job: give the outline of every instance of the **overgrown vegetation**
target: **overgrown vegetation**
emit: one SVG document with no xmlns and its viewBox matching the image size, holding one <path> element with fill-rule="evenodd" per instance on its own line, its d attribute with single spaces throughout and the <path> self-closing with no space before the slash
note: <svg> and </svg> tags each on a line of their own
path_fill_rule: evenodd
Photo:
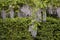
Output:
<svg viewBox="0 0 60 40">
<path fill-rule="evenodd" d="M 32 7 L 39 8 L 45 8 L 50 5 L 58 7 L 56 6 L 60 6 L 60 1 L 58 0 L 0 0 L 0 10 L 4 8 L 7 9 L 8 9 L 8 8 L 11 4 L 13 7 L 14 8 L 18 8 L 22 6 L 24 4 L 26 4 Z"/>
<path fill-rule="evenodd" d="M 30 18 L 13 18 L 11 19 L 12 18 L 0 19 L 0 40 L 60 40 L 60 19 L 56 19 L 51 17 L 47 17 L 47 22 L 37 22 L 32 19 Z M 21 5 L 26 5 L 26 4 L 33 8 L 33 11 L 35 11 L 40 8 L 46 8 L 47 6 L 51 6 L 51 5 L 55 7 L 60 7 L 60 1 L 58 0 L 0 0 L 0 13 L 1 11 L 2 10 L 4 9 L 8 14 L 9 10 L 9 7 L 12 6 L 14 10 L 14 12 L 18 11 L 19 8 L 23 6 Z M 34 26 L 37 26 L 38 30 L 38 32 L 36 38 L 34 38 L 32 37 L 30 32 L 28 31 L 29 25 L 31 25 L 32 22 L 31 21 L 33 20 L 34 23 L 35 21 Z M 2 14 L 0 14 L 0 15 L 1 15 Z M 34 17 L 34 16 L 33 15 L 33 17 Z"/>
<path fill-rule="evenodd" d="M 38 33 L 36 38 L 34 38 L 32 37 L 30 32 L 28 30 L 29 26 L 31 22 L 31 19 L 29 18 L 19 18 L 9 19 L 9 18 L 4 20 L 0 19 L 0 40 L 60 40 L 60 19 L 57 19 L 59 20 L 49 17 L 47 18 L 47 22 L 43 23 L 42 22 L 38 24 L 37 25 L 38 29 Z"/>
</svg>

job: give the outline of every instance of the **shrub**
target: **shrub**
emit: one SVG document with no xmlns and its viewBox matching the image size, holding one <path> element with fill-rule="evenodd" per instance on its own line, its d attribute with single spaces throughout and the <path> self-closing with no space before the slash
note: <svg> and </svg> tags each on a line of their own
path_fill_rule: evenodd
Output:
<svg viewBox="0 0 60 40">
<path fill-rule="evenodd" d="M 60 40 L 60 21 L 56 19 L 49 17 L 47 17 L 47 22 L 45 23 L 40 23 L 40 25 L 38 27 L 38 32 L 37 39 L 40 40 Z"/>
<path fill-rule="evenodd" d="M 47 21 L 48 22 L 42 23 L 43 22 L 39 23 L 41 25 L 37 25 L 38 29 L 38 32 L 36 38 L 34 38 L 32 37 L 30 32 L 28 30 L 29 24 L 31 23 L 31 19 L 29 18 L 14 18 L 12 19 L 8 18 L 4 20 L 0 19 L 0 40 L 60 40 L 60 21 L 56 19 L 49 17 L 48 16 Z"/>
<path fill-rule="evenodd" d="M 32 38 L 29 32 L 28 31 L 28 26 L 30 19 L 28 22 L 28 19 L 24 18 L 19 19 L 21 18 L 16 18 L 14 19 L 6 19 L 1 22 L 0 20 L 0 26 L 1 24 L 0 29 L 0 40 L 32 40 Z M 2 25 L 2 23 L 3 23 L 3 24 Z"/>
</svg>

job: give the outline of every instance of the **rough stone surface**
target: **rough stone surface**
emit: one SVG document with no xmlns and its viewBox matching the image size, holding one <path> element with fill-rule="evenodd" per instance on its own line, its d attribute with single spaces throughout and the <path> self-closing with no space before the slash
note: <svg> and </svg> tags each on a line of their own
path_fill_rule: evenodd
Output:
<svg viewBox="0 0 60 40">
<path fill-rule="evenodd" d="M 48 7 L 47 11 L 49 14 L 53 14 L 52 7 Z"/>
<path fill-rule="evenodd" d="M 43 13 L 43 22 L 46 22 L 46 15 L 47 17 L 46 13 Z"/>
<path fill-rule="evenodd" d="M 10 18 L 14 18 L 14 11 L 12 7 L 9 8 L 10 10 L 9 14 L 10 12 Z"/>
<path fill-rule="evenodd" d="M 58 8 L 57 9 L 57 14 L 60 19 L 60 7 Z"/>
<path fill-rule="evenodd" d="M 41 22 L 42 19 L 41 10 L 40 8 L 38 11 L 37 9 L 36 16 L 36 20 L 39 22 Z"/>
<path fill-rule="evenodd" d="M 1 14 L 2 18 L 5 19 L 6 17 L 6 13 L 4 9 L 2 9 Z"/>
<path fill-rule="evenodd" d="M 37 26 L 34 30 L 34 24 L 29 26 L 29 31 L 30 31 L 32 36 L 35 37 L 36 37 L 37 33 Z"/>
<path fill-rule="evenodd" d="M 22 9 L 21 7 L 21 12 L 25 13 L 24 14 L 24 16 L 30 16 L 31 15 L 31 11 L 28 5 L 23 5 Z"/>
</svg>

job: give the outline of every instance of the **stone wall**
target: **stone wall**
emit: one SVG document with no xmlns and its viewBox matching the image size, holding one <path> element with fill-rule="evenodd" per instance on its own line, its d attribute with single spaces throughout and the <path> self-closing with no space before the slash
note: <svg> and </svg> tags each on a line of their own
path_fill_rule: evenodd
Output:
<svg viewBox="0 0 60 40">
<path fill-rule="evenodd" d="M 60 7 L 47 7 L 46 12 L 48 15 L 60 18 Z"/>
</svg>

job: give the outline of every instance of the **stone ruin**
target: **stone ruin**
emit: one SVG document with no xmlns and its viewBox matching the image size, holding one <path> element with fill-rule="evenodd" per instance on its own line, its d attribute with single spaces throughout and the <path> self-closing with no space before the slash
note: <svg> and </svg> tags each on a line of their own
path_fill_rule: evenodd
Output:
<svg viewBox="0 0 60 40">
<path fill-rule="evenodd" d="M 57 13 L 58 16 L 56 17 L 60 18 L 60 7 L 59 7 L 56 9 Z"/>
<path fill-rule="evenodd" d="M 22 5 L 24 6 L 20 8 L 22 9 L 20 9 L 23 14 L 23 16 L 28 17 L 26 16 L 31 16 L 31 14 L 32 14 L 29 6 L 27 5 Z"/>
<path fill-rule="evenodd" d="M 60 18 L 60 7 L 54 7 L 50 6 L 52 7 L 47 7 L 46 12 L 48 14 L 52 16 Z"/>
<path fill-rule="evenodd" d="M 19 10 L 17 14 L 18 17 L 31 17 L 32 13 L 31 9 L 28 5 L 24 5 L 20 8 L 19 9 Z M 35 14 L 36 16 L 35 21 L 39 22 L 43 22 L 41 21 L 46 22 L 46 15 L 47 17 L 46 13 L 46 9 L 38 9 Z M 47 9 L 47 12 L 50 14 L 56 14 L 56 11 L 58 16 L 60 19 L 60 8 L 58 8 L 54 10 L 53 9 L 52 7 L 51 7 Z M 36 38 L 37 32 L 37 26 L 35 31 L 34 29 L 34 21 L 31 26 L 30 24 L 29 26 L 29 30 L 34 38 L 35 36 Z M 10 12 L 9 10 L 10 18 L 14 18 L 14 9 L 11 7 L 9 7 Z M 2 18 L 5 19 L 6 17 L 6 13 L 4 9 L 2 9 L 1 14 Z"/>
<path fill-rule="evenodd" d="M 9 6 L 10 12 L 9 10 L 10 18 L 14 18 L 14 8 L 13 10 L 12 6 Z"/>
<path fill-rule="evenodd" d="M 1 16 L 4 20 L 6 17 L 6 12 L 3 8 L 1 11 Z"/>
</svg>

